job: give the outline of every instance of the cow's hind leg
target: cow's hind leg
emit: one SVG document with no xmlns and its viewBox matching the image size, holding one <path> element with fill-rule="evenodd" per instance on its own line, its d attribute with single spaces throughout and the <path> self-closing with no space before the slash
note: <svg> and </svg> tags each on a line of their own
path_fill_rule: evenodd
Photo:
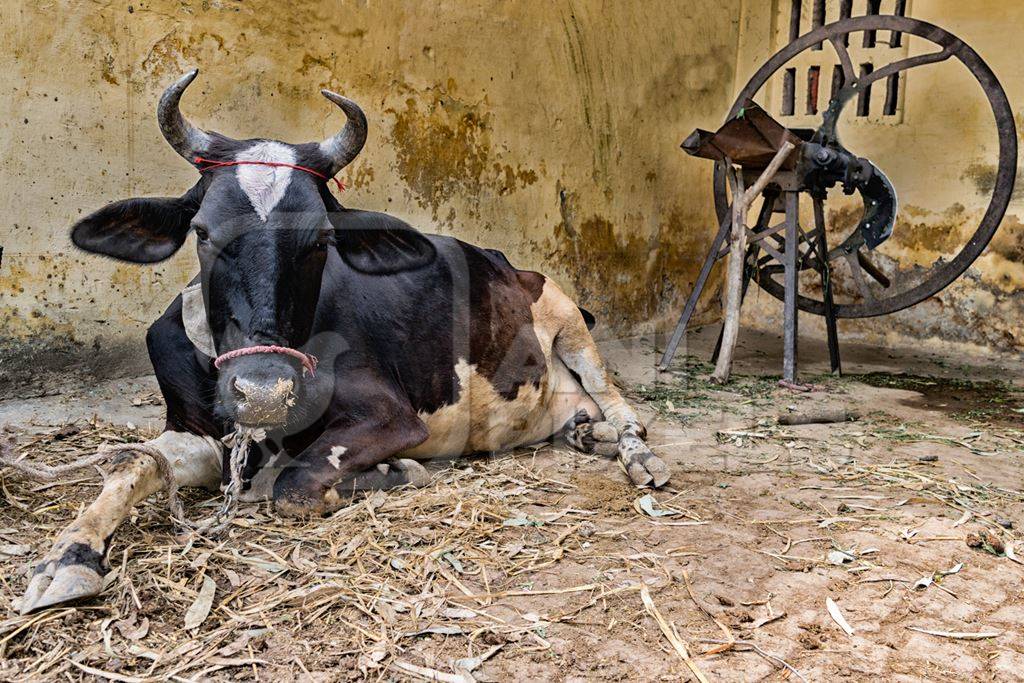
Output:
<svg viewBox="0 0 1024 683">
<path fill-rule="evenodd" d="M 574 304 L 560 292 L 551 292 L 550 297 L 560 296 L 567 303 L 561 307 L 563 323 L 555 339 L 555 350 L 564 363 L 579 376 L 582 386 L 598 405 L 607 421 L 614 427 L 618 437 L 618 455 L 630 478 L 637 485 L 661 486 L 669 480 L 670 472 L 662 460 L 652 453 L 643 440 L 646 435 L 646 429 L 632 407 L 625 401 L 609 379 L 607 371 L 583 318 Z M 545 296 L 549 296 L 548 287 L 545 287 Z"/>
<path fill-rule="evenodd" d="M 61 603 L 98 594 L 102 590 L 106 555 L 112 535 L 134 506 L 164 486 L 157 462 L 150 455 L 128 451 L 114 458 L 100 494 L 57 539 L 52 548 L 36 566 L 20 606 L 22 614 Z M 169 431 L 145 444 L 159 450 L 167 460 L 176 483 L 180 486 L 202 486 L 216 488 L 220 481 L 221 467 L 221 447 L 214 439 L 187 433 Z"/>
</svg>

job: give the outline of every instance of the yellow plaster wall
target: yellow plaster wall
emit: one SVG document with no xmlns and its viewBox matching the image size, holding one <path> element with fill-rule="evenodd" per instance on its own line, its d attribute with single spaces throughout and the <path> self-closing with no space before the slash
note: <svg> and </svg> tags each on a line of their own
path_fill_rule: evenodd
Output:
<svg viewBox="0 0 1024 683">
<path fill-rule="evenodd" d="M 123 264 L 74 251 L 66 229 L 76 218 L 112 200 L 135 195 L 180 194 L 192 184 L 195 173 L 162 141 L 153 112 L 161 90 L 192 65 L 202 69 L 182 108 L 197 123 L 237 137 L 266 136 L 295 142 L 322 138 L 342 125 L 342 115 L 317 93 L 325 86 L 361 102 L 371 123 L 364 154 L 342 175 L 350 187 L 341 199 L 350 206 L 389 211 L 425 230 L 450 234 L 505 251 L 515 265 L 549 272 L 601 318 L 608 332 L 631 331 L 682 304 L 710 239 L 709 168 L 686 159 L 677 144 L 693 127 L 718 119 L 734 91 L 740 0 L 614 2 L 595 0 L 274 1 L 256 0 L 146 0 L 47 2 L 8 0 L 0 5 L 0 80 L 7 96 L 0 100 L 0 205 L 5 253 L 0 274 L 0 384 L 42 353 L 54 367 L 78 361 L 106 374 L 141 366 L 144 330 L 196 271 L 191 241 L 175 258 L 154 268 Z"/>
<path fill-rule="evenodd" d="M 709 163 L 682 155 L 677 143 L 695 127 L 715 128 L 742 84 L 777 46 L 774 16 L 781 0 L 603 2 L 598 0 L 487 0 L 284 2 L 234 0 L 33 2 L 10 0 L 0 5 L 0 54 L 6 67 L 0 78 L 9 95 L 0 101 L 0 172 L 4 254 L 0 274 L 0 387 L 17 384 L 39 367 L 79 367 L 100 375 L 144 370 L 143 331 L 196 271 L 191 241 L 176 258 L 153 268 L 122 264 L 74 251 L 66 230 L 77 217 L 112 200 L 135 195 L 179 194 L 192 184 L 195 173 L 162 141 L 152 111 L 165 85 L 194 65 L 203 69 L 182 107 L 199 124 L 239 137 L 264 136 L 296 141 L 320 138 L 338 129 L 343 117 L 317 93 L 326 86 L 361 102 L 372 126 L 365 152 L 343 175 L 350 188 L 341 199 L 350 206 L 389 211 L 428 231 L 450 234 L 505 251 L 516 265 L 550 273 L 601 319 L 604 334 L 631 333 L 657 325 L 664 330 L 677 315 L 713 234 Z M 992 127 L 979 94 L 964 77 L 944 65 L 914 71 L 907 82 L 904 121 L 881 128 L 844 121 L 844 139 L 852 149 L 877 161 L 900 191 L 901 221 L 887 248 L 904 263 L 926 265 L 948 253 L 977 217 L 994 161 Z M 1003 348 L 1021 347 L 1024 321 L 1024 208 L 1018 195 L 990 249 L 967 275 L 937 298 L 892 317 L 842 323 L 843 335 L 883 340 L 910 335 Z M 1024 4 L 993 1 L 912 0 L 911 15 L 940 24 L 972 44 L 993 67 L 1015 105 L 1024 89 L 1024 67 L 1004 29 L 1024 22 Z M 747 323 L 775 328 L 779 312 L 774 300 L 760 292 L 746 309 Z M 717 271 L 701 304 L 696 323 L 716 319 Z M 817 319 L 805 316 L 801 329 L 820 330 Z M 836 205 L 836 224 L 853 215 Z"/>
</svg>

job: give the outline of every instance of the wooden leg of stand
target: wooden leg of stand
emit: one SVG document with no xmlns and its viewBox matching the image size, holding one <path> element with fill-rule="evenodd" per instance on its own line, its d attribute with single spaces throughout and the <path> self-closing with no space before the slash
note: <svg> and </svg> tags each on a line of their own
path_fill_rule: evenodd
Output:
<svg viewBox="0 0 1024 683">
<path fill-rule="evenodd" d="M 711 271 L 718 258 L 726 237 L 731 230 L 731 214 L 722 223 L 713 241 L 693 289 L 686 303 L 667 347 L 658 366 L 658 370 L 666 370 L 671 363 Z"/>
<path fill-rule="evenodd" d="M 798 311 L 797 303 L 798 289 L 798 265 L 797 260 L 799 236 L 798 222 L 799 194 L 794 191 L 787 191 L 785 195 L 786 215 L 785 241 L 784 302 L 784 346 L 783 381 L 795 384 L 797 376 L 797 357 Z"/>
</svg>

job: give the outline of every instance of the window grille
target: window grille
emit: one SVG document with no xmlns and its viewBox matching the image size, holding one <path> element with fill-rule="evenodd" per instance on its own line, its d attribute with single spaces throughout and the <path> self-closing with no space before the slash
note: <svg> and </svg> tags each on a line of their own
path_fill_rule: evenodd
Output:
<svg viewBox="0 0 1024 683">
<path fill-rule="evenodd" d="M 834 50 L 826 41 L 807 50 L 792 61 L 769 86 L 770 106 L 789 127 L 818 127 L 821 113 L 846 82 Z M 910 0 L 790 0 L 779 3 L 776 18 L 775 49 L 816 28 L 845 18 L 879 14 L 909 15 Z M 907 71 L 893 75 L 860 93 L 855 101 L 850 103 L 854 120 L 875 123 L 897 124 L 902 122 Z M 845 37 L 844 42 L 860 73 L 871 73 L 877 67 L 908 57 L 908 46 L 903 34 L 895 31 L 865 31 Z"/>
</svg>

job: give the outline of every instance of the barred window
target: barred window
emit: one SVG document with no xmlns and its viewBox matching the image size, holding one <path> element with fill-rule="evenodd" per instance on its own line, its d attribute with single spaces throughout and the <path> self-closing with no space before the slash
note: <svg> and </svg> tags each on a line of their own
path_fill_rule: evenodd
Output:
<svg viewBox="0 0 1024 683">
<path fill-rule="evenodd" d="M 771 97 L 777 114 L 791 127 L 816 127 L 820 114 L 845 84 L 845 77 L 834 50 L 827 42 L 815 45 L 793 60 L 772 84 Z M 776 17 L 775 48 L 780 49 L 787 43 L 823 25 L 851 17 L 884 14 L 909 16 L 909 0 L 790 0 L 779 3 Z M 908 56 L 907 40 L 898 31 L 864 31 L 844 37 L 844 42 L 860 74 L 871 73 L 876 68 Z M 860 93 L 852 105 L 855 119 L 864 119 L 870 122 L 895 124 L 902 122 L 906 71 L 893 75 Z"/>
</svg>

